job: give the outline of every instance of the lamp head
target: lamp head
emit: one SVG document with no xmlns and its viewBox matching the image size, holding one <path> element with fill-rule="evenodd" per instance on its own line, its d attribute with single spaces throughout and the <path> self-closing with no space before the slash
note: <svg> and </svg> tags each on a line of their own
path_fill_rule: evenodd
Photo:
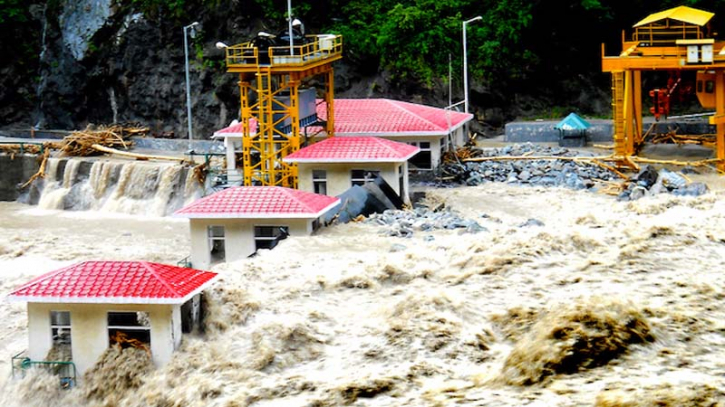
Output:
<svg viewBox="0 0 725 407">
<path fill-rule="evenodd" d="M 228 45 L 222 42 L 217 42 L 215 45 L 217 49 L 223 49 L 228 48 Z"/>
</svg>

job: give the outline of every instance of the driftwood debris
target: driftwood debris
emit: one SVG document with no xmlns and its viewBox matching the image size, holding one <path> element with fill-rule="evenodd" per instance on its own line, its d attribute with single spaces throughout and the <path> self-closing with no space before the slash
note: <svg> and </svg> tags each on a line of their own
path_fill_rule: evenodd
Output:
<svg viewBox="0 0 725 407">
<path fill-rule="evenodd" d="M 125 157 L 133 158 L 139 160 L 164 160 L 178 162 L 188 162 L 189 160 L 185 158 L 168 156 L 153 155 L 133 153 L 122 151 L 107 147 L 98 144 L 94 144 L 90 147 L 100 152 L 117 155 Z"/>
<path fill-rule="evenodd" d="M 45 150 L 41 159 L 42 160 L 38 171 L 27 181 L 19 189 L 25 189 L 29 185 L 36 179 L 45 177 L 45 172 L 47 161 L 49 157 L 50 153 L 50 149 L 45 149 Z"/>
<path fill-rule="evenodd" d="M 133 144 L 129 137 L 136 135 L 142 135 L 148 133 L 148 128 L 138 127 L 124 127 L 120 125 L 113 125 L 111 126 L 100 126 L 94 128 L 90 126 L 83 130 L 75 131 L 56 144 L 58 148 L 66 156 L 86 156 L 98 154 L 99 150 L 93 147 L 97 145 L 112 148 L 121 148 L 126 149 L 130 148 Z"/>
</svg>

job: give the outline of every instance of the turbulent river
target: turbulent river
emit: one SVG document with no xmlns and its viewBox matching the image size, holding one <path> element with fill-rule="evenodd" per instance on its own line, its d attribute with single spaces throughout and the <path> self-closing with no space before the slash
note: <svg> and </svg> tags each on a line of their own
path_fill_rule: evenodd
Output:
<svg viewBox="0 0 725 407">
<path fill-rule="evenodd" d="M 571 190 L 511 187 L 499 184 L 431 191 L 429 200 L 445 201 L 448 208 L 477 221 L 489 231 L 472 234 L 448 230 L 417 232 L 409 239 L 386 236 L 381 226 L 361 223 L 330 227 L 309 238 L 289 238 L 269 253 L 214 268 L 224 276 L 207 295 L 210 313 L 205 336 L 187 336 L 170 364 L 142 376 L 140 387 L 131 390 L 111 382 L 114 390 L 100 398 L 87 398 L 82 385 L 72 391 L 58 391 L 56 382 L 40 375 L 34 380 L 9 380 L 9 357 L 27 347 L 25 304 L 3 304 L 0 334 L 0 405 L 68 406 L 85 405 L 142 406 L 524 406 L 709 406 L 724 402 L 725 376 L 725 189 L 721 180 L 711 179 L 712 192 L 694 199 L 662 195 L 631 202 L 618 202 L 610 196 Z M 0 203 L 0 262 L 2 295 L 33 276 L 73 262 L 94 259 L 132 259 L 173 263 L 189 254 L 187 222 L 175 219 L 45 210 L 16 203 Z M 543 222 L 543 226 L 526 221 L 532 218 Z"/>
</svg>

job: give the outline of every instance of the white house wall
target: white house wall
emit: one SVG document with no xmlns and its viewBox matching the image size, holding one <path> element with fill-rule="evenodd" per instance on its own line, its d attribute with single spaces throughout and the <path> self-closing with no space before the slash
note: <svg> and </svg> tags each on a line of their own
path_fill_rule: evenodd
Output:
<svg viewBox="0 0 725 407">
<path fill-rule="evenodd" d="M 208 226 L 224 226 L 225 261 L 229 262 L 244 259 L 255 252 L 254 226 L 288 226 L 290 236 L 309 236 L 312 232 L 312 219 L 190 219 L 191 251 L 191 259 L 192 267 L 199 269 L 208 269 L 211 265 L 209 240 L 208 235 Z"/>
<path fill-rule="evenodd" d="M 99 358 L 109 346 L 108 321 L 108 312 L 118 312 L 137 311 L 148 312 L 151 326 L 151 351 L 153 363 L 158 367 L 168 363 L 181 340 L 180 306 L 151 304 L 145 305 L 115 304 L 72 304 L 28 303 L 28 331 L 29 341 L 28 356 L 33 360 L 44 360 L 52 346 L 50 319 L 50 311 L 69 311 L 71 320 L 71 345 L 72 357 L 77 369 L 79 376 L 95 365 Z"/>
<path fill-rule="evenodd" d="M 300 190 L 310 192 L 314 192 L 313 178 L 313 170 L 322 170 L 326 171 L 327 181 L 327 195 L 332 196 L 338 196 L 347 190 L 352 187 L 351 170 L 379 171 L 383 179 L 395 190 L 396 194 L 400 195 L 399 181 L 398 178 L 400 163 L 381 163 L 352 163 L 338 164 L 316 163 L 298 163 L 298 185 Z M 406 178 L 408 174 L 403 174 Z"/>
</svg>

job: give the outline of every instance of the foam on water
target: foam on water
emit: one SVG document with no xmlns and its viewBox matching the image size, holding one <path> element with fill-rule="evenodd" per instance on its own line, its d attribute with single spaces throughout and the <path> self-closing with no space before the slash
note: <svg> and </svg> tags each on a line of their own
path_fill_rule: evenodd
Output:
<svg viewBox="0 0 725 407">
<path fill-rule="evenodd" d="M 78 159 L 67 159 L 49 158 L 48 168 L 38 204 L 40 209 L 85 210 L 153 216 L 166 216 L 185 204 L 201 197 L 203 189 L 195 179 L 192 171 L 183 171 L 184 167 L 178 164 L 99 160 L 89 161 Z M 91 165 L 87 174 L 81 174 L 82 165 Z M 61 161 L 66 162 L 62 174 L 57 174 Z"/>
<path fill-rule="evenodd" d="M 725 256 L 725 193 L 718 191 L 698 198 L 656 197 L 626 204 L 601 195 L 560 189 L 518 188 L 493 184 L 480 187 L 433 191 L 450 209 L 479 222 L 490 231 L 467 235 L 445 229 L 416 234 L 407 239 L 380 235 L 383 229 L 371 224 L 350 224 L 324 229 L 315 237 L 286 239 L 275 249 L 251 258 L 215 267 L 224 276 L 205 298 L 211 315 L 204 335 L 187 335 L 170 364 L 144 375 L 136 389 L 118 390 L 105 401 L 122 406 L 174 405 L 205 406 L 251 405 L 260 406 L 297 405 L 338 406 L 347 404 L 385 406 L 476 405 L 611 406 L 631 401 L 631 393 L 655 401 L 665 385 L 671 386 L 666 400 L 723 400 L 719 389 L 725 388 L 725 351 L 721 334 L 725 329 L 725 276 L 721 269 Z M 68 218 L 49 215 L 17 216 L 27 208 L 18 204 L 0 204 L 2 260 L 17 269 L 27 256 L 65 261 L 104 257 L 173 262 L 189 253 L 186 225 L 162 218 L 119 222 L 97 216 Z M 546 320 L 566 321 L 562 329 L 606 331 L 610 316 L 627 328 L 630 314 L 646 320 L 654 341 L 640 341 L 586 368 L 555 371 L 538 385 L 511 386 L 498 380 L 512 354 L 522 355 L 523 343 L 534 349 L 584 346 L 571 335 L 545 336 Z M 25 341 L 23 306 L 14 305 L 1 311 L 5 323 L 0 334 L 13 340 L 0 342 L 0 353 L 9 355 Z M 43 400 L 43 393 L 19 382 L 7 382 L 4 393 L 27 400 Z M 57 405 L 94 405 L 82 396 L 82 385 Z M 3 290 L 27 277 L 2 273 Z M 618 312 L 595 301 L 599 297 L 637 312 Z M 560 319 L 556 310 L 573 308 L 583 312 Z M 539 219 L 545 226 L 520 226 L 531 218 Z M 517 363 L 542 363 L 542 359 L 519 358 Z M 401 250 L 390 250 L 394 244 L 406 246 Z"/>
</svg>

